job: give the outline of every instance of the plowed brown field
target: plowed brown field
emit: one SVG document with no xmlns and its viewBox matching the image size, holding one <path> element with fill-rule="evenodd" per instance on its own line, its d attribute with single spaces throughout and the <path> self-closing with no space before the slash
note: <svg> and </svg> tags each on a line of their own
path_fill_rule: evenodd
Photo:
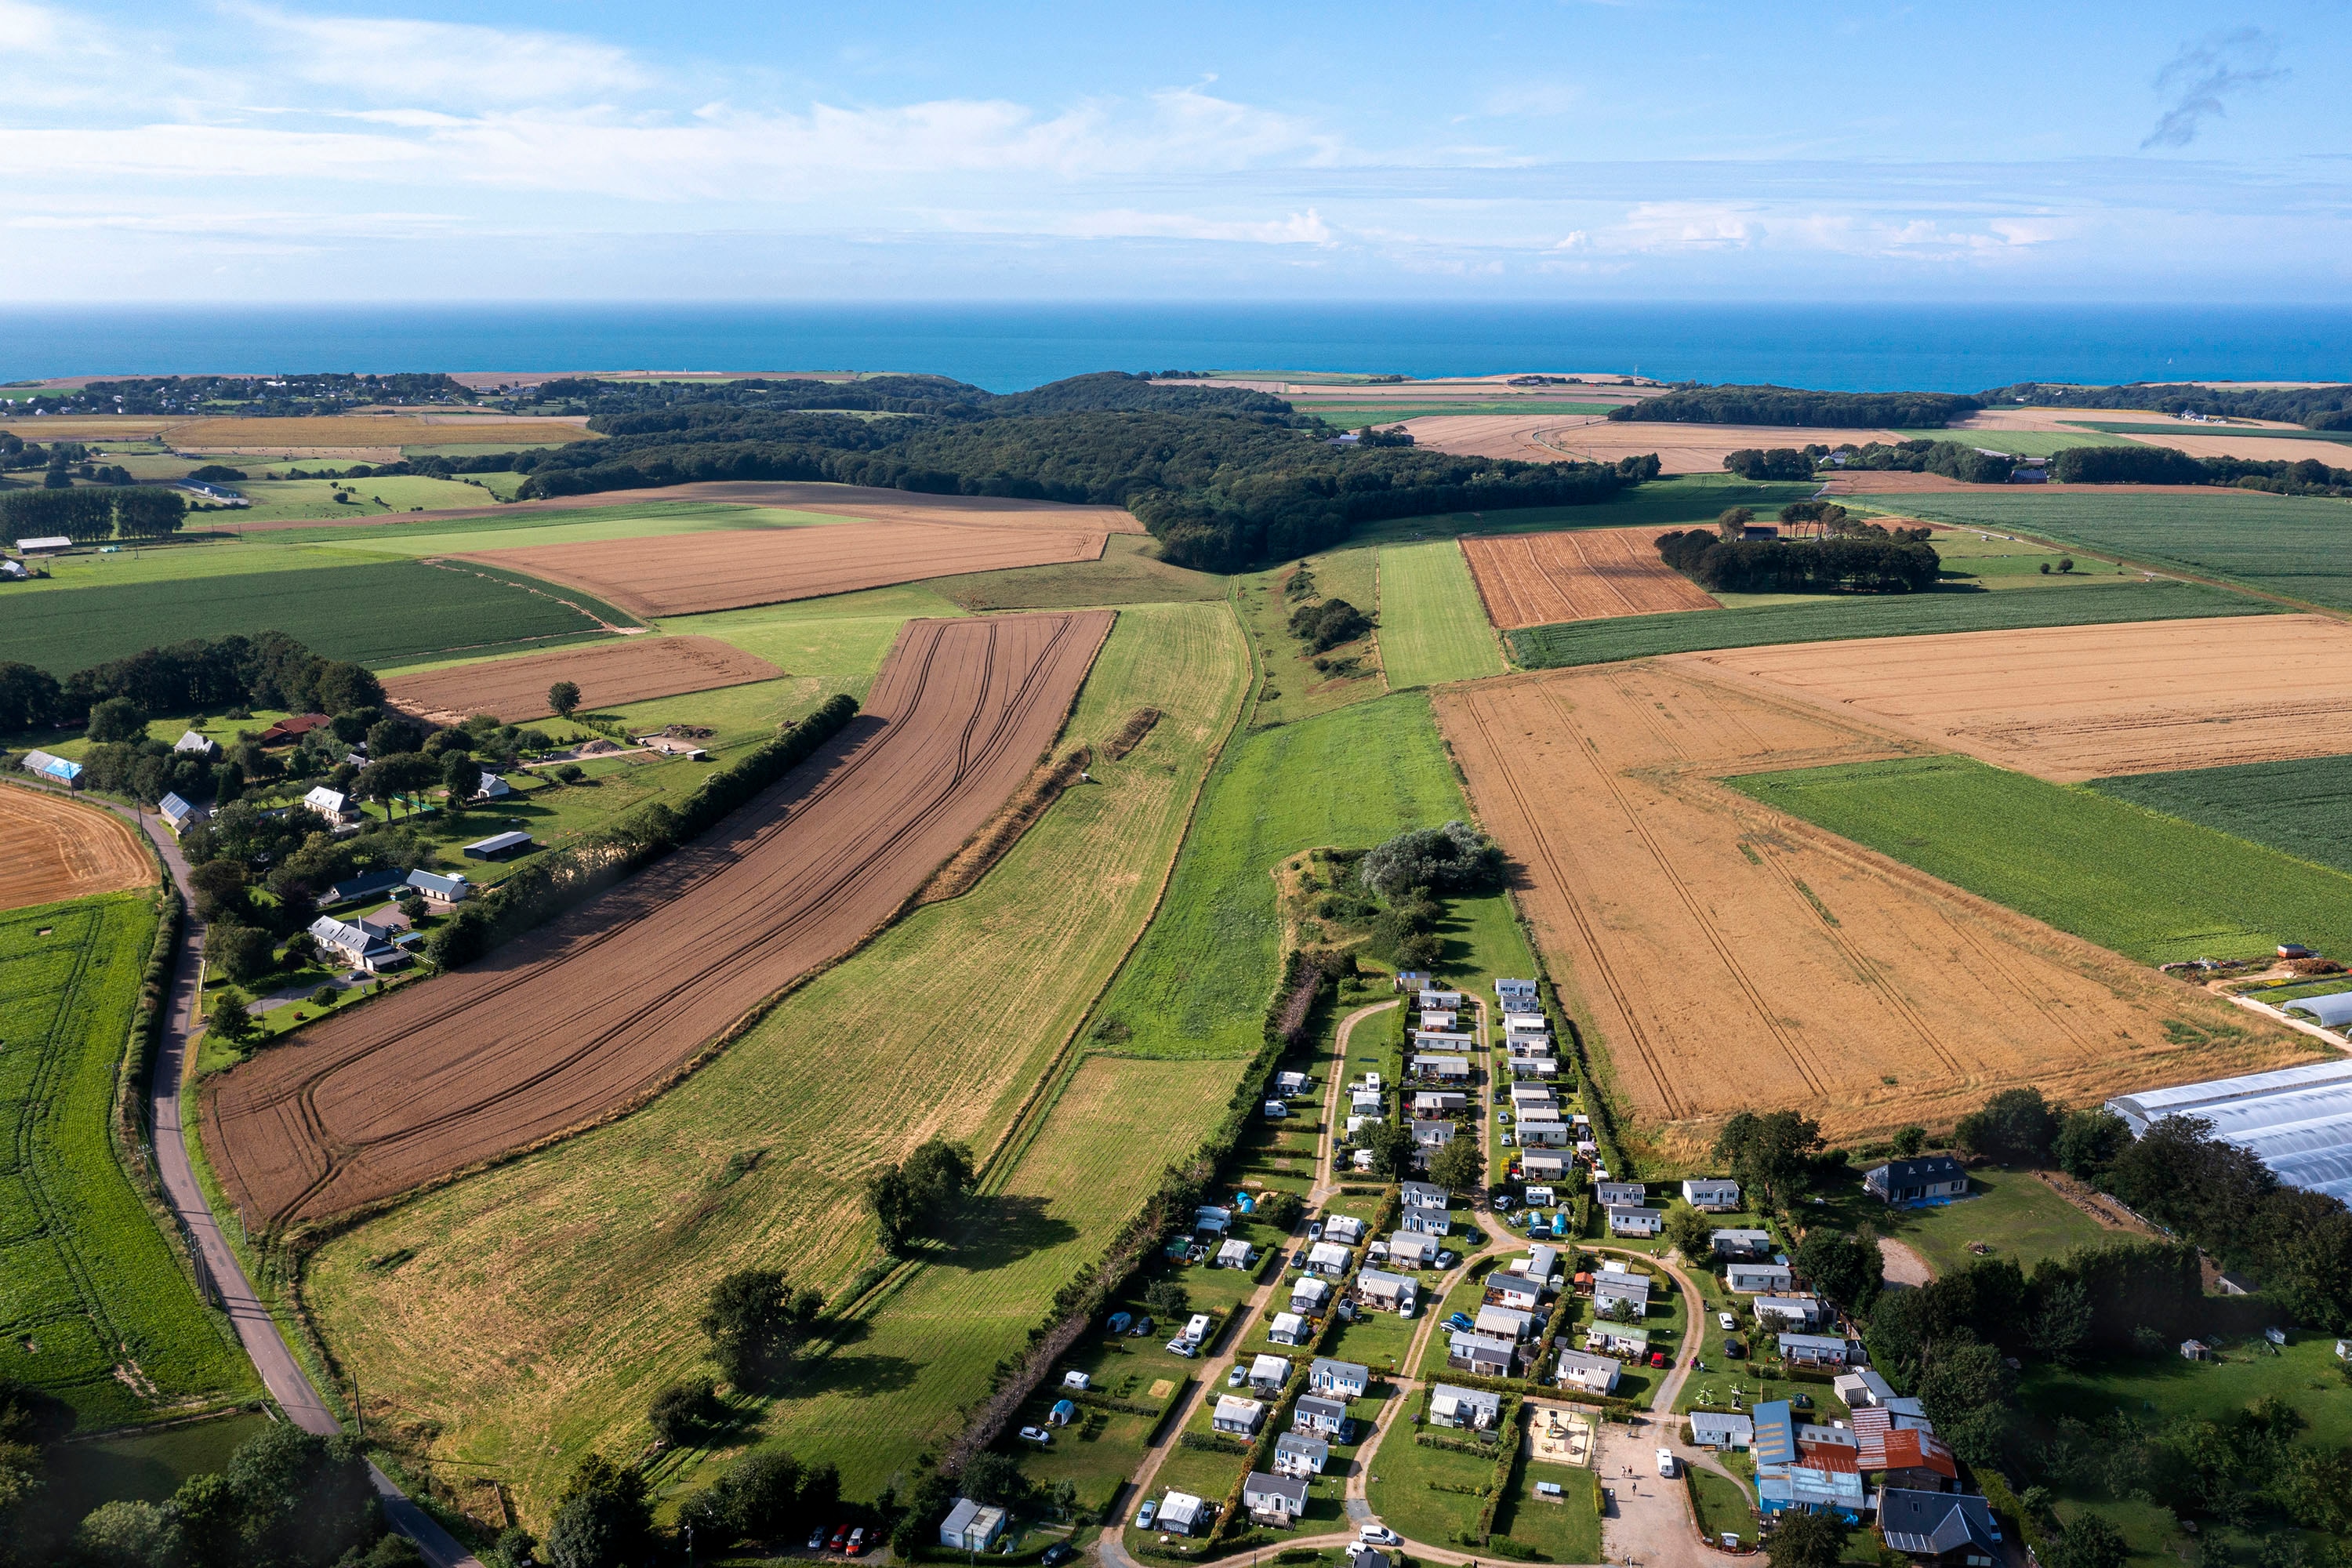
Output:
<svg viewBox="0 0 2352 1568">
<path fill-rule="evenodd" d="M 474 714 L 488 713 L 511 724 L 551 715 L 547 690 L 557 681 L 569 680 L 580 689 L 582 708 L 591 711 L 633 702 L 776 679 L 785 673 L 767 661 L 709 637 L 637 637 L 396 678 L 384 683 L 390 705 L 436 723 L 455 724 Z"/>
<path fill-rule="evenodd" d="M 983 528 L 928 522 L 845 522 L 837 526 L 711 531 L 648 541 L 625 540 L 476 552 L 462 556 L 577 587 L 639 616 L 650 618 L 811 598 L 950 574 L 1099 559 L 1108 540 L 1102 531 Z"/>
<path fill-rule="evenodd" d="M 1717 601 L 1659 559 L 1654 541 L 1663 530 L 1653 526 L 1491 537 L 1465 537 L 1461 541 L 1493 625 L 1505 629 L 1576 620 L 1717 607 Z"/>
<path fill-rule="evenodd" d="M 2261 616 L 1854 640 L 1676 656 L 1738 680 L 1754 680 L 1836 711 L 1865 713 L 1939 750 L 1954 750 L 2057 782 L 2352 752 L 2352 626 L 2316 615 Z"/>
<path fill-rule="evenodd" d="M 1053 740 L 1113 619 L 1108 612 L 908 623 L 859 716 L 843 734 L 698 843 L 476 964 L 404 989 L 236 1067 L 205 1097 L 205 1142 L 247 1226 L 295 1224 L 329 1216 L 593 1122 L 657 1089 L 751 1007 L 876 931 L 1003 803 Z"/>
<path fill-rule="evenodd" d="M 128 824 L 103 808 L 79 804 L 59 794 L 12 784 L 0 785 L 0 910 L 17 909 L 89 895 L 144 887 L 155 879 L 154 863 Z"/>
<path fill-rule="evenodd" d="M 1801 1108 L 1834 1141 L 1885 1132 L 1904 1124 L 1948 1125 L 2000 1088 L 2032 1084 L 2074 1105 L 2135 1088 L 2251 1070 L 2306 1057 L 2305 1046 L 2223 1002 L 1759 805 L 1713 782 L 1717 775 L 1869 759 L 1924 749 L 1787 697 L 1723 682 L 1699 665 L 1646 662 L 1523 676 L 1436 691 L 1433 700 L 1484 821 L 1520 868 L 1522 905 L 1643 1132 L 1674 1158 L 1698 1158 L 1723 1117 L 1737 1109 Z M 2171 1045 L 2163 1026 L 2168 1017 L 2198 1022 L 2204 1047 Z"/>
</svg>

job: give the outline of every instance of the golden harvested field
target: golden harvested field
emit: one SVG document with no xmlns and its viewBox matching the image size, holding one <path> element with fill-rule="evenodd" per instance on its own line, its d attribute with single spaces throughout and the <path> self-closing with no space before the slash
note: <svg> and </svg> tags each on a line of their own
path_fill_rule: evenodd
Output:
<svg viewBox="0 0 2352 1568">
<path fill-rule="evenodd" d="M 2194 769 L 2352 752 L 2352 625 L 2318 616 L 2260 616 L 2237 618 L 2088 626 L 1792 645 L 1676 656 L 1733 680 L 1758 682 L 1838 712 L 1865 714 L 1930 745 L 2061 783 L 2116 774 Z"/>
<path fill-rule="evenodd" d="M 182 421 L 162 425 L 163 437 L 181 449 L 202 450 L 236 447 L 268 450 L 350 447 L 386 447 L 457 442 L 540 446 L 597 438 L 580 423 L 555 419 L 484 419 L 467 416 L 353 416 L 275 418 L 227 417 Z"/>
<path fill-rule="evenodd" d="M 1664 530 L 1650 526 L 1490 537 L 1465 537 L 1461 541 L 1493 625 L 1505 629 L 1569 621 L 1717 607 L 1717 602 L 1659 558 L 1654 541 Z"/>
<path fill-rule="evenodd" d="M 1555 432 L 1566 434 L 1605 421 L 1605 416 L 1553 414 L 1431 416 L 1404 421 L 1402 427 L 1413 436 L 1417 444 L 1449 453 L 1532 461 L 1561 461 L 1567 455 L 1555 445 L 1547 444 Z"/>
<path fill-rule="evenodd" d="M 2305 1046 L 2219 1000 L 1759 805 L 1713 782 L 1718 776 L 1917 753 L 1927 749 L 1784 695 L 1723 680 L 1701 665 L 1668 660 L 1530 674 L 1433 694 L 1482 820 L 1523 869 L 1521 904 L 1643 1131 L 1672 1160 L 1697 1159 L 1722 1118 L 1737 1109 L 1801 1108 L 1833 1141 L 1885 1133 L 1902 1124 L 1948 1125 L 1998 1089 L 2031 1084 L 2075 1105 L 2135 1088 L 2248 1070 L 2307 1056 Z M 2167 1018 L 2200 1023 L 2215 1043 L 2192 1048 L 2168 1044 Z"/>
<path fill-rule="evenodd" d="M 103 808 L 78 803 L 60 794 L 10 784 L 0 787 L 0 911 L 148 886 L 155 879 L 154 863 L 130 825 Z"/>
<path fill-rule="evenodd" d="M 1436 416 L 1405 422 L 1417 442 L 1445 452 L 1536 460 L 1574 459 L 1612 462 L 1622 457 L 1658 454 L 1664 473 L 1721 473 L 1724 456 L 1741 448 L 1801 448 L 1811 443 L 1829 447 L 1902 440 L 1900 433 L 1881 429 L 1823 429 L 1608 420 L 1600 416 Z"/>
<path fill-rule="evenodd" d="M 580 688 L 582 709 L 592 712 L 634 702 L 778 679 L 785 673 L 770 663 L 712 637 L 687 636 L 634 637 L 446 668 L 394 679 L 384 683 L 390 705 L 438 724 L 455 724 L 476 713 L 488 713 L 510 724 L 551 715 L 546 694 L 553 683 L 567 679 Z"/>
<path fill-rule="evenodd" d="M 2173 432 L 2129 437 L 2139 443 L 2169 447 L 2195 458 L 2228 457 L 2250 460 L 2296 462 L 2313 458 L 2334 468 L 2352 467 L 2352 444 L 2281 437 L 2266 437 L 2260 429 L 2229 434 Z"/>
<path fill-rule="evenodd" d="M 1100 531 L 986 528 L 933 522 L 845 522 L 838 526 L 712 531 L 648 542 L 624 540 L 475 552 L 459 556 L 578 587 L 642 618 L 653 618 L 818 597 L 950 574 L 1100 559 L 1108 538 Z"/>
</svg>

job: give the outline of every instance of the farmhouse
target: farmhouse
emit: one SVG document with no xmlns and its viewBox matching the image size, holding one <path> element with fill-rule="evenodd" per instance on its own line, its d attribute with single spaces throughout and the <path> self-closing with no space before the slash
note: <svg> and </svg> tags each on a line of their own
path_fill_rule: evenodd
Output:
<svg viewBox="0 0 2352 1568">
<path fill-rule="evenodd" d="M 1286 1382 L 1291 1373 L 1291 1363 L 1285 1358 L 1263 1352 L 1253 1359 L 1247 1380 L 1254 1389 L 1267 1392 L 1278 1391 Z"/>
<path fill-rule="evenodd" d="M 419 869 L 409 873 L 406 884 L 424 896 L 427 900 L 450 905 L 464 901 L 472 895 L 472 885 L 463 874 L 442 875 Z"/>
<path fill-rule="evenodd" d="M 331 719 L 325 714 L 310 713 L 291 716 L 272 724 L 257 737 L 257 743 L 265 749 L 293 743 L 310 732 L 331 724 Z"/>
<path fill-rule="evenodd" d="M 522 831 L 508 831 L 463 846 L 461 852 L 467 858 L 488 860 L 506 859 L 537 847 L 532 836 Z"/>
<path fill-rule="evenodd" d="M 1847 1363 L 1848 1350 L 1847 1342 L 1841 1336 L 1820 1336 L 1781 1331 L 1778 1336 L 1778 1346 L 1782 1361 L 1792 1365 L 1842 1367 Z"/>
<path fill-rule="evenodd" d="M 1276 1474 L 1290 1476 L 1304 1476 L 1322 1473 L 1328 1461 L 1329 1445 L 1326 1440 L 1293 1431 L 1277 1437 L 1273 1452 L 1273 1464 Z"/>
<path fill-rule="evenodd" d="M 1163 1498 L 1156 1521 L 1156 1528 L 1170 1533 L 1188 1536 L 1204 1531 L 1213 1522 L 1216 1509 L 1196 1495 L 1172 1490 Z"/>
<path fill-rule="evenodd" d="M 1433 1386 L 1429 1417 L 1433 1425 L 1478 1430 L 1490 1430 L 1500 1416 L 1500 1395 L 1495 1393 L 1439 1384 Z"/>
<path fill-rule="evenodd" d="M 1305 1511 L 1309 1483 L 1304 1479 L 1254 1472 L 1245 1479 L 1244 1492 L 1244 1503 L 1253 1521 L 1272 1525 L 1286 1525 L 1296 1521 Z"/>
<path fill-rule="evenodd" d="M 1691 1415 L 1692 1440 L 1695 1445 L 1709 1447 L 1717 1451 L 1744 1450 L 1751 1447 L 1753 1428 L 1749 1417 L 1744 1415 L 1696 1412 Z"/>
<path fill-rule="evenodd" d="M 1288 1300 L 1291 1312 L 1310 1318 L 1320 1317 L 1328 1301 L 1332 1289 L 1328 1280 L 1313 1273 L 1303 1275 L 1293 1288 Z"/>
<path fill-rule="evenodd" d="M 942 1546 L 974 1552 L 991 1550 L 1006 1524 L 1006 1512 L 1003 1508 L 984 1507 L 970 1499 L 959 1498 L 940 1525 L 940 1540 Z"/>
<path fill-rule="evenodd" d="M 1769 1256 L 1773 1251 L 1773 1238 L 1768 1230 L 1725 1228 L 1713 1231 L 1711 1237 L 1713 1251 L 1717 1257 L 1742 1259 Z"/>
<path fill-rule="evenodd" d="M 1684 1200 L 1702 1211 L 1731 1212 L 1740 1207 L 1740 1187 L 1737 1181 L 1727 1178 L 1695 1178 L 1683 1181 L 1681 1190 Z"/>
<path fill-rule="evenodd" d="M 332 908 L 390 895 L 394 889 L 404 887 L 407 883 L 407 874 L 395 868 L 362 873 L 329 886 L 319 898 L 319 908 Z"/>
<path fill-rule="evenodd" d="M 1621 1363 L 1613 1357 L 1565 1349 L 1558 1352 L 1555 1381 L 1559 1388 L 1576 1390 L 1593 1394 L 1605 1395 L 1612 1392 L 1622 1374 Z"/>
<path fill-rule="evenodd" d="M 1753 1294 L 1787 1289 L 1793 1283 L 1793 1271 L 1787 1266 L 1768 1262 L 1736 1261 L 1727 1265 L 1725 1273 L 1726 1287 L 1734 1293 Z"/>
<path fill-rule="evenodd" d="M 1213 1409 L 1212 1426 L 1215 1431 L 1254 1437 L 1264 1421 L 1266 1406 L 1259 1401 L 1234 1394 L 1220 1395 Z"/>
<path fill-rule="evenodd" d="M 1414 1306 L 1417 1300 L 1418 1285 L 1409 1277 L 1368 1268 L 1359 1271 L 1355 1284 L 1355 1297 L 1361 1304 L 1373 1309 L 1403 1311 Z"/>
<path fill-rule="evenodd" d="M 193 823 L 200 821 L 207 815 L 205 808 L 192 805 L 175 794 L 167 793 L 158 804 L 158 812 L 170 830 L 177 835 Z"/>
<path fill-rule="evenodd" d="M 352 967 L 373 973 L 380 973 L 405 966 L 410 961 L 408 955 L 394 947 L 370 928 L 321 915 L 313 921 L 308 929 L 314 941 Z"/>
<path fill-rule="evenodd" d="M 2006 1560 L 2004 1542 L 1986 1498 L 1976 1495 L 1887 1488 L 1879 1495 L 1878 1524 L 1886 1547 L 1916 1559 L 1955 1568 L 1989 1568 Z"/>
<path fill-rule="evenodd" d="M 1328 1437 L 1342 1437 L 1348 1424 L 1347 1407 L 1345 1401 L 1317 1395 L 1302 1395 L 1294 1405 L 1294 1433 Z"/>
<path fill-rule="evenodd" d="M 32 750 L 26 752 L 20 763 L 24 770 L 69 787 L 78 787 L 78 782 L 83 771 L 82 765 L 39 750 Z"/>
<path fill-rule="evenodd" d="M 351 808 L 346 794 L 323 784 L 314 786 L 305 794 L 301 804 L 338 825 L 356 820 L 359 814 Z"/>
<path fill-rule="evenodd" d="M 1455 1369 L 1468 1371 L 1476 1375 L 1493 1378 L 1510 1377 L 1517 1346 L 1516 1341 L 1459 1331 L 1450 1333 L 1448 1364 Z"/>
<path fill-rule="evenodd" d="M 1610 1233 L 1614 1236 L 1650 1237 L 1662 1233 L 1664 1219 L 1663 1211 L 1620 1205 L 1610 1205 L 1607 1210 Z"/>
<path fill-rule="evenodd" d="M 1963 1168 L 1950 1155 L 1933 1155 L 1912 1159 L 1891 1161 L 1871 1169 L 1864 1176 L 1865 1189 L 1885 1203 L 1894 1205 L 1939 1203 L 1967 1194 L 1969 1181 Z"/>
<path fill-rule="evenodd" d="M 2286 1184 L 2352 1202 L 2352 1058 L 2338 1058 L 2326 1062 L 2119 1097 L 2107 1101 L 2107 1109 L 2125 1119 L 2137 1136 L 2157 1120 L 2168 1115 L 2193 1114 L 2210 1121 L 2214 1136 L 2248 1150 Z M 2311 998 L 2287 1005 L 2305 1008 L 2326 998 Z"/>
<path fill-rule="evenodd" d="M 1319 1394 L 1335 1394 L 1343 1398 L 1362 1397 L 1369 1390 L 1370 1373 L 1366 1365 L 1327 1358 L 1316 1358 L 1310 1365 L 1308 1385 Z"/>
<path fill-rule="evenodd" d="M 1436 1237 L 1401 1230 L 1392 1234 L 1388 1242 L 1390 1262 L 1397 1266 L 1424 1268 L 1433 1265 L 1439 1247 Z"/>
</svg>

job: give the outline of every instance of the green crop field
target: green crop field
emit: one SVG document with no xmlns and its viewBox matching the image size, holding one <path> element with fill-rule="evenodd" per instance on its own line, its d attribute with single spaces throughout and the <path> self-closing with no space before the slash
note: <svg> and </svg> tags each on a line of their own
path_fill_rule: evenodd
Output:
<svg viewBox="0 0 2352 1568">
<path fill-rule="evenodd" d="M 1203 602 L 1226 596 L 1225 577 L 1180 567 L 1157 559 L 1151 541 L 1139 535 L 1111 534 L 1100 560 L 952 575 L 927 580 L 924 586 L 971 611 L 1086 607 L 1164 602 Z"/>
<path fill-rule="evenodd" d="M 1647 482 L 1601 503 L 1434 514 L 1368 524 L 1350 536 L 1349 544 L 1382 543 L 1475 533 L 1509 533 L 1588 528 L 1652 526 L 1665 529 L 1713 523 L 1724 509 L 1744 505 L 1765 516 L 1788 503 L 1811 498 L 1820 487 L 1801 481 L 1756 482 L 1724 474 L 1674 477 Z"/>
<path fill-rule="evenodd" d="M 365 516 L 420 510 L 452 509 L 491 504 L 493 497 L 479 486 L 457 480 L 412 476 L 388 476 L 340 481 L 322 479 L 254 479 L 233 486 L 254 504 L 227 513 L 241 522 Z M 335 500 L 338 487 L 355 497 L 346 503 Z M 208 512 L 205 517 L 218 518 L 225 514 Z"/>
<path fill-rule="evenodd" d="M 2276 605 L 2201 584 L 2111 578 L 2062 592 L 1948 591 L 1886 596 L 1837 595 L 1737 609 L 1689 611 L 1530 627 L 1507 633 L 1518 663 L 1533 668 L 1570 667 L 1684 652 L 1815 641 L 2233 616 L 2270 613 Z"/>
<path fill-rule="evenodd" d="M 648 500 L 641 504 L 562 509 L 525 509 L 466 517 L 428 516 L 269 529 L 243 535 L 247 543 L 333 545 L 383 555 L 416 555 L 674 535 L 730 529 L 837 524 L 846 520 L 830 515 L 713 502 Z M 213 531 L 236 534 L 238 514 L 217 514 L 207 520 Z M 477 494 L 467 505 L 489 505 L 489 498 Z"/>
<path fill-rule="evenodd" d="M 2328 952 L 2352 950 L 2352 878 L 2207 827 L 2156 813 L 2084 788 L 2061 786 L 1958 756 L 1935 756 L 1742 776 L 1725 781 L 1751 796 L 1973 892 L 2130 957 L 2150 963 L 2255 953 L 2283 942 L 2305 942 Z"/>
<path fill-rule="evenodd" d="M 1380 636 L 1382 662 L 1391 689 L 1502 674 L 1506 667 L 1460 545 L 1451 541 L 1383 547 L 1380 552 Z"/>
<path fill-rule="evenodd" d="M 2343 757 L 2317 757 L 2217 768 L 2125 776 L 2093 781 L 2090 787 L 2104 795 L 2210 827 L 2352 875 L 2352 784 Z"/>
<path fill-rule="evenodd" d="M 1997 428 L 1967 429 L 1938 428 L 1933 429 L 1901 429 L 1896 432 L 1905 438 L 1957 442 L 1987 450 L 1999 451 L 2020 457 L 2047 457 L 2068 447 L 2140 445 L 2119 435 L 2104 434 L 2093 429 L 2061 431 L 2034 431 Z"/>
<path fill-rule="evenodd" d="M 383 666 L 460 649 L 521 644 L 543 648 L 558 638 L 600 634 L 591 618 L 543 593 L 532 593 L 469 571 L 443 569 L 410 561 L 94 587 L 27 597 L 0 621 L 0 660 L 26 662 L 59 675 L 152 647 L 233 632 L 283 631 L 324 657 Z"/>
<path fill-rule="evenodd" d="M 8 911 L 0 921 L 0 1110 L 8 1133 L 0 1160 L 0 1342 L 7 1347 L 5 1373 L 71 1403 L 84 1428 L 137 1424 L 210 1407 L 258 1392 L 248 1366 L 201 1307 L 193 1287 L 116 1160 L 110 1129 L 115 1084 L 156 923 L 150 895 L 127 892 Z"/>
<path fill-rule="evenodd" d="M 2159 566 L 2168 564 L 2316 605 L 2352 609 L 2352 500 L 2280 496 L 2214 487 L 2183 487 L 2179 494 L 2100 495 L 2095 487 L 2065 487 L 2038 494 L 1924 493 L 1874 498 L 1891 510 L 1932 521 L 2030 533 L 2063 544 L 2075 544 Z"/>
<path fill-rule="evenodd" d="M 76 553 L 52 558 L 44 564 L 47 575 L 7 586 L 7 598 L 92 588 L 121 587 L 138 584 L 379 563 L 384 555 L 329 545 L 308 546 L 288 542 L 281 533 L 258 533 L 240 541 L 230 536 L 195 532 L 162 545 L 124 545 L 114 553 Z"/>
<path fill-rule="evenodd" d="M 667 618 L 656 623 L 662 632 L 712 637 L 770 661 L 794 679 L 816 679 L 824 694 L 843 690 L 862 699 L 905 621 L 917 617 L 957 617 L 966 612 L 924 585 L 901 585 L 793 603 Z"/>
<path fill-rule="evenodd" d="M 543 1524 L 562 1476 L 585 1450 L 635 1454 L 647 1439 L 642 1416 L 655 1390 L 696 1370 L 703 1346 L 694 1322 L 711 1282 L 738 1267 L 782 1267 L 796 1280 L 835 1293 L 876 1256 L 858 1192 L 868 1173 L 934 1132 L 971 1142 L 983 1159 L 1003 1137 L 1148 918 L 1210 753 L 1243 699 L 1248 662 L 1227 605 L 1171 605 L 1124 609 L 1083 693 L 1068 734 L 1097 743 L 1093 784 L 1066 793 L 971 893 L 919 909 L 791 995 L 717 1059 L 634 1116 L 397 1207 L 326 1246 L 310 1273 L 309 1296 L 331 1346 L 358 1373 L 374 1430 L 430 1422 L 439 1458 L 490 1466 L 518 1488 L 526 1515 Z M 839 1461 L 854 1495 L 866 1495 L 957 1426 L 956 1411 L 1044 1310 L 1052 1290 L 1145 1193 L 1170 1151 L 1191 1145 L 1223 1113 L 1237 1067 L 1231 1062 L 1083 1068 L 960 1240 L 820 1355 L 763 1412 L 764 1427 L 810 1457 Z M 1146 704 L 1165 715 L 1126 759 L 1110 761 L 1098 746 Z"/>
</svg>

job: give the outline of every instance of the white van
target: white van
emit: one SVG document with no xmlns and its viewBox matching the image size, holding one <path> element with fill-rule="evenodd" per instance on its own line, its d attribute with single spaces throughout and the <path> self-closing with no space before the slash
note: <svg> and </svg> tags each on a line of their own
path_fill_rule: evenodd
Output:
<svg viewBox="0 0 2352 1568">
<path fill-rule="evenodd" d="M 1657 1471 L 1662 1479 L 1674 1479 L 1676 1473 L 1676 1459 L 1672 1448 L 1661 1447 L 1656 1450 Z"/>
</svg>

